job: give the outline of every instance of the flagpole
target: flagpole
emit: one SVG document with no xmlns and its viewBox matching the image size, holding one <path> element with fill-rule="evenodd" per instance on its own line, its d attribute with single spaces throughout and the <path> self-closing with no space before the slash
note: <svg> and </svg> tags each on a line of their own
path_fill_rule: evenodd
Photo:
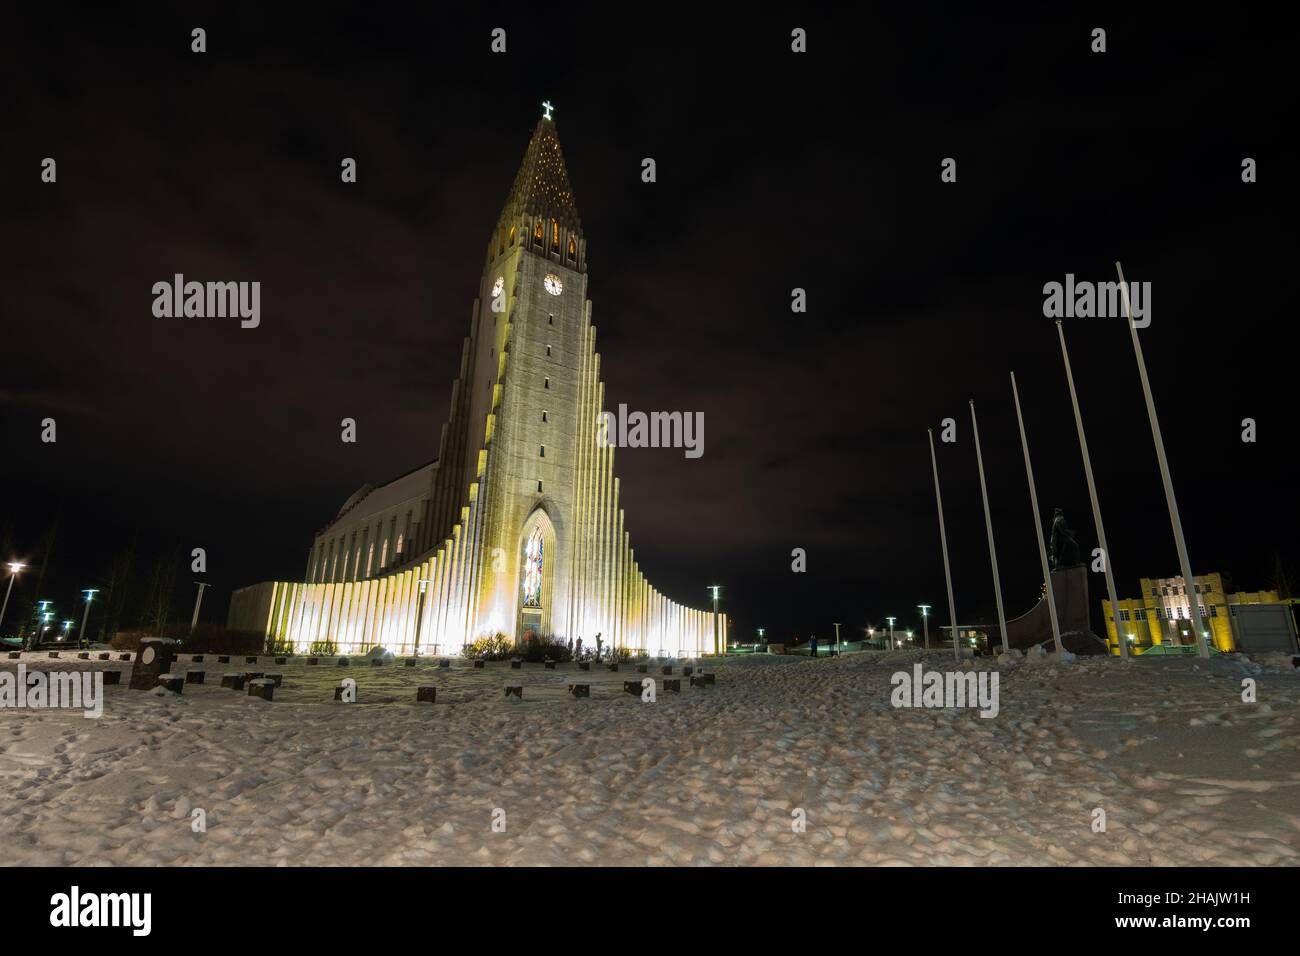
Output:
<svg viewBox="0 0 1300 956">
<path fill-rule="evenodd" d="M 958 630 L 956 622 L 954 594 L 953 590 L 940 489 L 932 430 L 927 429 L 933 468 L 942 552 L 946 581 L 955 660 L 960 661 L 960 652 L 958 640 Z"/>
<path fill-rule="evenodd" d="M 1121 294 L 1123 299 L 1154 440 L 1155 447 L 1165 492 L 1184 583 L 1184 591 L 1188 586 L 1192 588 L 1189 599 L 1189 615 L 1193 620 L 1199 656 L 1208 657 L 1209 653 L 1196 590 L 1196 583 L 1193 577 L 1161 432 L 1136 326 L 1133 319 L 1128 289 L 1120 263 L 1116 262 Z"/>
<path fill-rule="evenodd" d="M 1064 334 L 1062 322 L 1059 318 L 1056 322 L 1077 429 L 1101 556 L 1110 603 L 1111 613 L 1114 621 L 1121 658 L 1128 658 L 1128 646 L 1121 627 L 1120 608 L 1111 563 L 1111 553 L 1106 539 L 1095 481 L 1091 465 L 1090 456 Z"/>
<path fill-rule="evenodd" d="M 1035 534 L 1039 551 L 1053 636 L 1057 653 L 1062 653 L 1064 649 L 1062 644 L 1058 618 L 1043 532 L 1026 435 L 1014 372 L 1011 372 L 1013 395 L 1027 474 L 1035 527 Z"/>
<path fill-rule="evenodd" d="M 999 625 L 1004 655 L 1009 652 L 1004 609 L 989 504 L 975 409 L 975 402 L 971 400 L 970 405 L 975 446 L 980 483 L 995 593 Z"/>
</svg>

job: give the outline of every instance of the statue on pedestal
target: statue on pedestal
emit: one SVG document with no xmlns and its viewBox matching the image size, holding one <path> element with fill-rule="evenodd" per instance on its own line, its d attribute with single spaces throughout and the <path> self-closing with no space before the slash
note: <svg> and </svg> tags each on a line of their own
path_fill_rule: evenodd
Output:
<svg viewBox="0 0 1300 956">
<path fill-rule="evenodd" d="M 1059 507 L 1054 509 L 1054 514 L 1050 538 L 1050 552 L 1051 566 L 1053 571 L 1074 567 L 1082 563 L 1078 544 L 1073 532 L 1069 527 L 1064 517 L 1063 510 Z"/>
</svg>

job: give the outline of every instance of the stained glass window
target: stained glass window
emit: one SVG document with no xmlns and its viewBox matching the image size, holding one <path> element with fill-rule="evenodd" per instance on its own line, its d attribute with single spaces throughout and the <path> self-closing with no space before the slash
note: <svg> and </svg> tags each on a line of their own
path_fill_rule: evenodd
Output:
<svg viewBox="0 0 1300 956">
<path fill-rule="evenodd" d="M 543 556 L 543 544 L 542 531 L 540 527 L 533 530 L 525 545 L 523 584 L 524 607 L 541 607 L 540 601 L 542 582 Z"/>
</svg>

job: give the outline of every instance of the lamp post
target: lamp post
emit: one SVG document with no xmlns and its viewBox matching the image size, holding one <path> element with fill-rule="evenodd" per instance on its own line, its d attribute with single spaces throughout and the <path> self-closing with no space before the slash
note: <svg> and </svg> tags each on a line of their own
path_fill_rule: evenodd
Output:
<svg viewBox="0 0 1300 956">
<path fill-rule="evenodd" d="M 47 600 L 41 600 L 37 602 L 36 623 L 32 640 L 33 647 L 39 646 L 42 632 L 42 625 L 46 618 L 46 610 L 50 606 L 51 602 Z"/>
<path fill-rule="evenodd" d="M 713 640 L 714 654 L 719 653 L 719 594 L 721 586 L 714 585 L 708 588 L 712 592 L 713 610 L 713 629 L 714 635 Z"/>
<path fill-rule="evenodd" d="M 83 614 L 83 619 L 79 633 L 78 647 L 80 648 L 85 640 L 86 636 L 86 627 L 90 605 L 94 595 L 100 589 L 86 589 L 82 591 L 85 596 L 85 610 Z"/>
<path fill-rule="evenodd" d="M 836 621 L 833 625 L 836 633 L 836 652 L 841 653 L 840 640 L 840 629 L 841 623 Z"/>
<path fill-rule="evenodd" d="M 10 579 L 7 588 L 3 605 L 0 605 L 0 624 L 2 624 L 9 599 L 15 579 L 18 573 L 24 569 L 26 565 L 16 562 L 10 562 L 7 566 L 10 573 Z"/>
<path fill-rule="evenodd" d="M 761 647 L 763 643 L 763 639 L 765 634 L 765 628 L 759 627 L 761 628 L 757 628 L 758 642 L 758 646 Z"/>
<path fill-rule="evenodd" d="M 62 641 L 66 641 L 70 627 L 75 622 L 71 619 L 63 619 L 63 634 L 60 640 Z"/>
<path fill-rule="evenodd" d="M 886 619 L 889 625 L 889 649 L 895 649 L 894 627 L 896 619 L 895 617 L 887 617 Z"/>
<path fill-rule="evenodd" d="M 928 629 L 928 612 L 931 606 L 926 604 L 921 604 L 916 607 L 922 612 L 923 620 L 924 646 L 927 650 L 930 647 Z"/>
</svg>

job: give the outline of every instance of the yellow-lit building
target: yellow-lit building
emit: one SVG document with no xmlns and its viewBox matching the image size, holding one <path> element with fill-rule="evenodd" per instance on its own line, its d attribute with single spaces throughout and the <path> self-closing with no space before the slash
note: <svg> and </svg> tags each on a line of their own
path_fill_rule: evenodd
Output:
<svg viewBox="0 0 1300 956">
<path fill-rule="evenodd" d="M 1221 573 L 1195 576 L 1193 590 L 1189 593 L 1181 576 L 1159 579 L 1140 578 L 1142 598 L 1119 600 L 1119 625 L 1131 649 L 1140 653 L 1155 645 L 1187 645 L 1196 643 L 1192 632 L 1191 599 L 1195 598 L 1213 646 L 1223 652 L 1231 652 L 1237 649 L 1230 610 L 1231 605 L 1281 603 L 1276 591 L 1226 592 Z M 1118 635 L 1109 600 L 1102 600 L 1102 607 L 1111 654 L 1119 655 Z"/>
</svg>

